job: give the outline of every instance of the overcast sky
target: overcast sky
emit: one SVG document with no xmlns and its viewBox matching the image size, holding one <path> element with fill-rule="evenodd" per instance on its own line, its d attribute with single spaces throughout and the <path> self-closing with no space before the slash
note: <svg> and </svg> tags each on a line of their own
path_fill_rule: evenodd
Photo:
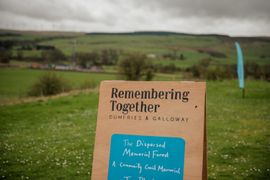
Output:
<svg viewBox="0 0 270 180">
<path fill-rule="evenodd" d="M 117 32 L 132 31 L 155 30 L 170 31 L 192 33 L 218 33 L 220 34 L 248 36 L 248 35 L 257 36 L 265 35 L 270 36 L 270 0 L 0 0 L 0 28 L 9 29 L 34 30 L 51 30 L 93 32 Z"/>
</svg>

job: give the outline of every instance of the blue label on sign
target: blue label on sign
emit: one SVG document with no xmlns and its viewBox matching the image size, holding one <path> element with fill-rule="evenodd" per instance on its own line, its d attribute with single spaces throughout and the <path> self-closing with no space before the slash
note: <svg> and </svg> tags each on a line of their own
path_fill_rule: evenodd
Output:
<svg viewBox="0 0 270 180">
<path fill-rule="evenodd" d="M 184 161 L 185 141 L 181 138 L 169 137 L 147 136 L 130 135 L 120 134 L 114 134 L 111 139 L 110 156 L 109 167 L 108 180 L 183 180 L 184 165 Z"/>
</svg>

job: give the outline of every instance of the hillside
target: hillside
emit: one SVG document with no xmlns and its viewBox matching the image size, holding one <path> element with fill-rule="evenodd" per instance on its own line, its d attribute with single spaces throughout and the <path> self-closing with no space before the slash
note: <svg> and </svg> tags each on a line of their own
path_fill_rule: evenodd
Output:
<svg viewBox="0 0 270 180">
<path fill-rule="evenodd" d="M 64 52 L 66 56 L 71 57 L 74 53 L 100 51 L 106 49 L 114 49 L 122 53 L 122 55 L 133 52 L 138 53 L 142 53 L 152 55 L 154 64 L 174 64 L 178 67 L 185 68 L 197 63 L 200 59 L 211 58 L 215 64 L 236 64 L 236 54 L 234 44 L 235 41 L 239 41 L 244 51 L 245 62 L 255 62 L 259 64 L 270 64 L 270 37 L 230 37 L 225 35 L 209 34 L 191 34 L 161 31 L 152 32 L 150 31 L 118 33 L 83 33 L 61 32 L 42 32 L 20 31 L 14 31 L 0 30 L 0 45 L 11 44 L 12 53 L 15 57 L 20 49 L 26 60 L 31 60 L 38 59 L 41 55 L 41 50 L 37 50 L 33 48 L 21 48 L 26 46 L 31 47 L 35 45 L 41 45 L 52 46 Z M 181 54 L 183 58 L 181 61 L 174 58 L 180 56 Z"/>
</svg>

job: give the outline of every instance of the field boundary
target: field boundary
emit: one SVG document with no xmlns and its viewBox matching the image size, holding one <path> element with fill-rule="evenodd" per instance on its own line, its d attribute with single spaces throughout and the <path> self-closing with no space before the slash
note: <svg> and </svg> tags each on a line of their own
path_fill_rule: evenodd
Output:
<svg viewBox="0 0 270 180">
<path fill-rule="evenodd" d="M 1 102 L 0 100 L 0 106 L 6 106 L 20 104 L 35 102 L 40 101 L 46 101 L 59 98 L 68 96 L 72 96 L 80 94 L 86 94 L 94 92 L 98 92 L 98 88 L 94 88 L 96 89 L 81 89 L 73 90 L 66 92 L 61 93 L 56 95 L 49 96 L 31 97 L 23 97 L 11 99 L 5 100 Z"/>
</svg>

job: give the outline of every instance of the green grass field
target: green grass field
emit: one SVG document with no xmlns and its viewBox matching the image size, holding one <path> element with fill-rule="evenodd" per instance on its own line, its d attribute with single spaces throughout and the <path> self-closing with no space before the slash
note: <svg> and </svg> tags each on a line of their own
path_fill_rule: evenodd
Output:
<svg viewBox="0 0 270 180">
<path fill-rule="evenodd" d="M 3 69 L 3 67 L 0 71 L 0 104 L 10 101 L 12 99 L 25 98 L 30 88 L 38 79 L 38 78 L 44 74 L 53 71 L 39 70 L 25 69 L 7 68 Z M 60 77 L 66 80 L 69 85 L 70 85 L 72 89 L 79 89 L 85 83 L 92 81 L 96 82 L 97 84 L 102 80 L 109 80 L 122 78 L 118 74 L 114 73 L 94 73 L 76 72 L 54 71 L 59 77 Z M 175 74 L 177 75 L 169 74 L 156 74 L 153 80 L 180 80 L 181 75 Z"/>
<path fill-rule="evenodd" d="M 33 84 L 37 81 L 39 77 L 46 73 L 51 72 L 51 71 L 40 70 L 22 69 L 0 69 L 0 102 L 3 101 L 7 101 L 12 98 L 22 98 L 28 95 L 27 94 L 27 93 L 32 85 Z M 76 89 L 80 88 L 81 85 L 86 82 L 90 80 L 94 81 L 98 84 L 101 80 L 108 79 L 115 79 L 116 75 L 100 73 L 93 73 L 73 72 L 55 71 L 56 74 L 66 80 L 71 87 L 71 88 Z"/>
<path fill-rule="evenodd" d="M 98 93 L 93 92 L 87 94 L 83 93 L 49 100 L 41 100 L 15 105 L 0 105 L 0 138 L 0 148 L 1 178 L 14 179 L 86 179 L 90 177 L 98 99 Z M 270 176 L 269 164 L 270 134 L 269 129 L 270 85 L 267 81 L 246 81 L 246 99 L 241 99 L 241 93 L 235 80 L 225 81 L 208 82 L 207 99 L 208 141 L 208 165 L 209 179 L 265 179 Z M 1 80 L 0 90 L 2 99 L 10 100 L 17 97 L 23 96 L 27 89 L 44 71 L 21 69 L 0 69 Z M 105 79 L 113 79 L 117 77 L 108 74 L 65 72 L 56 72 L 73 83 L 74 89 L 86 79 L 91 78 L 98 82 Z M 170 75 L 158 74 L 155 80 L 179 80 L 177 75 Z"/>
<path fill-rule="evenodd" d="M 79 94 L 46 101 L 39 101 L 22 104 L 0 106 L 0 139 L 0 161 L 1 165 L 0 169 L 1 179 L 90 179 L 93 147 L 94 141 L 96 120 L 98 99 L 98 94 L 94 92 L 86 94 Z M 245 99 L 241 99 L 241 92 L 237 86 L 237 81 L 231 80 L 232 81 L 207 82 L 207 110 L 208 132 L 208 167 L 209 179 L 268 179 L 270 176 L 269 156 L 270 144 L 269 138 L 270 118 L 269 114 L 270 104 L 270 84 L 262 81 L 247 81 L 246 86 L 247 90 Z"/>
</svg>

